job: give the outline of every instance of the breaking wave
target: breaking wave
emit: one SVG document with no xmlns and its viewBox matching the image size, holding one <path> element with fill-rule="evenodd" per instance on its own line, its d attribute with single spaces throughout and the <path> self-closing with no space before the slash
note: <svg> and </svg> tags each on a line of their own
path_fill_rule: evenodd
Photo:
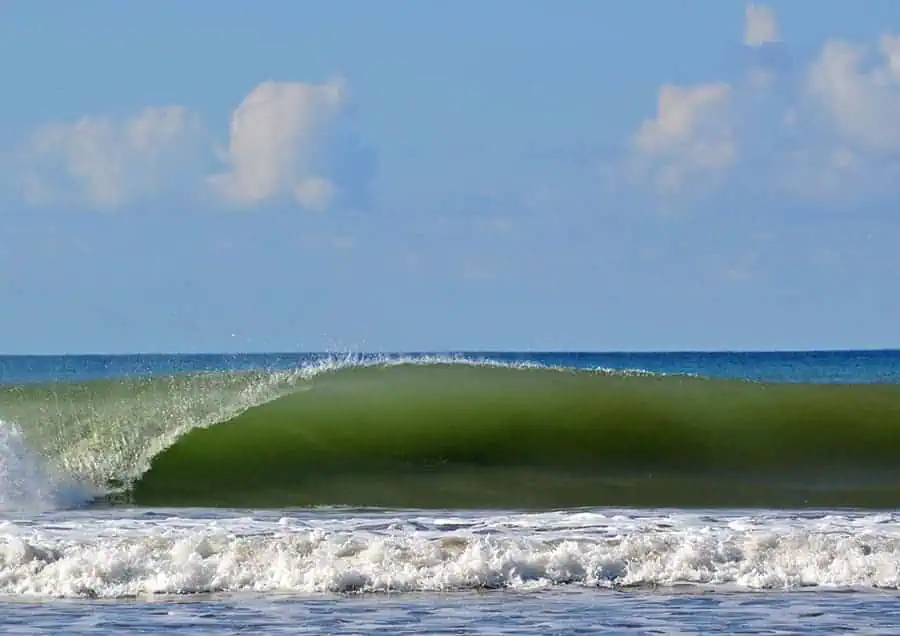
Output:
<svg viewBox="0 0 900 636">
<path fill-rule="evenodd" d="M 48 531 L 0 523 L 0 595 L 106 598 L 227 592 L 276 593 L 372 593 L 542 589 L 561 586 L 612 590 L 671 587 L 755 590 L 900 588 L 900 538 L 896 516 L 865 517 L 819 516 L 815 518 L 696 518 L 688 524 L 676 516 L 659 515 L 647 519 L 611 514 L 569 512 L 552 515 L 523 515 L 477 519 L 424 518 L 409 514 L 383 515 L 380 519 L 340 516 L 322 524 L 291 518 L 263 522 L 253 519 L 182 520 L 161 518 L 88 522 L 88 527 L 62 523 Z"/>
<path fill-rule="evenodd" d="M 544 508 L 601 505 L 695 506 L 896 506 L 899 502 L 897 457 L 900 452 L 900 385 L 779 384 L 603 370 L 581 370 L 429 358 L 372 362 L 330 360 L 289 371 L 224 372 L 0 387 L 0 463 L 0 471 L 18 471 L 20 478 L 3 480 L 0 502 L 35 499 L 23 484 L 48 484 L 46 475 L 64 476 L 67 492 L 93 493 L 96 503 L 262 507 L 341 505 L 433 508 L 438 507 Z"/>
</svg>

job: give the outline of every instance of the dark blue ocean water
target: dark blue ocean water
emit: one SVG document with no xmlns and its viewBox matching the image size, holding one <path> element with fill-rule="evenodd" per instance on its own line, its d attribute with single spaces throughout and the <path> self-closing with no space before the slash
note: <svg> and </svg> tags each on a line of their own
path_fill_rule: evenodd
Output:
<svg viewBox="0 0 900 636">
<path fill-rule="evenodd" d="M 736 378 L 782 382 L 852 383 L 857 382 L 900 382 L 900 350 L 776 352 L 642 352 L 638 353 L 618 352 L 601 353 L 583 352 L 480 352 L 360 354 L 304 353 L 238 354 L 172 354 L 33 356 L 0 356 L 0 384 L 52 381 L 75 381 L 116 377 L 120 376 L 261 369 L 289 369 L 323 359 L 385 359 L 433 357 L 447 357 L 515 363 L 528 362 L 551 366 L 629 370 L 636 369 L 669 374 L 694 374 L 707 377 Z"/>
</svg>

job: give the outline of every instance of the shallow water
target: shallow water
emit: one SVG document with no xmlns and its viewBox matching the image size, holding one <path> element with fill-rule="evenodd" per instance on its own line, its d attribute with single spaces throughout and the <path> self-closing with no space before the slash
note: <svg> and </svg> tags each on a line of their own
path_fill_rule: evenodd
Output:
<svg viewBox="0 0 900 636">
<path fill-rule="evenodd" d="M 175 629 L 184 634 L 428 634 L 519 634 L 523 635 L 614 634 L 840 634 L 895 635 L 900 624 L 900 605 L 894 595 L 846 593 L 743 594 L 711 593 L 702 595 L 658 593 L 604 593 L 553 591 L 549 592 L 308 599 L 287 597 L 235 596 L 107 603 L 78 601 L 44 603 L 0 601 L 0 629 L 9 634 L 33 634 L 63 631 L 67 634 L 155 633 Z"/>
</svg>

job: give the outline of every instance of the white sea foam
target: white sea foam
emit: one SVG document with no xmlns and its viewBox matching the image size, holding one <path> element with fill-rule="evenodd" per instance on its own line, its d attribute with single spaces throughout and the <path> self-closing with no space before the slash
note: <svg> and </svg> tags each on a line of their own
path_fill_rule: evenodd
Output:
<svg viewBox="0 0 900 636">
<path fill-rule="evenodd" d="M 189 515 L 121 518 L 109 511 L 103 518 L 79 516 L 0 524 L 0 595 L 112 597 L 235 591 L 321 593 L 471 590 L 490 588 L 532 589 L 563 585 L 593 588 L 690 585 L 733 589 L 858 588 L 900 588 L 900 519 L 890 515 L 793 517 L 783 515 L 726 517 L 593 513 L 436 517 L 408 514 L 355 516 L 324 511 L 291 518 L 193 518 Z"/>
</svg>

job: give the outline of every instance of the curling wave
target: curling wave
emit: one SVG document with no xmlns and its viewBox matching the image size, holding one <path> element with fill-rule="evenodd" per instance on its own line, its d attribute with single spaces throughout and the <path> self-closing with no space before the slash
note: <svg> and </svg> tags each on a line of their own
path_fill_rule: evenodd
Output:
<svg viewBox="0 0 900 636">
<path fill-rule="evenodd" d="M 608 505 L 697 506 L 894 506 L 900 503 L 896 457 L 900 449 L 900 385 L 781 384 L 428 359 L 359 364 L 330 362 L 289 372 L 214 373 L 0 389 L 0 417 L 16 422 L 32 448 L 38 449 L 54 469 L 106 492 L 101 501 L 166 506 L 188 505 L 266 507 L 341 505 L 400 507 L 558 507 Z"/>
</svg>

